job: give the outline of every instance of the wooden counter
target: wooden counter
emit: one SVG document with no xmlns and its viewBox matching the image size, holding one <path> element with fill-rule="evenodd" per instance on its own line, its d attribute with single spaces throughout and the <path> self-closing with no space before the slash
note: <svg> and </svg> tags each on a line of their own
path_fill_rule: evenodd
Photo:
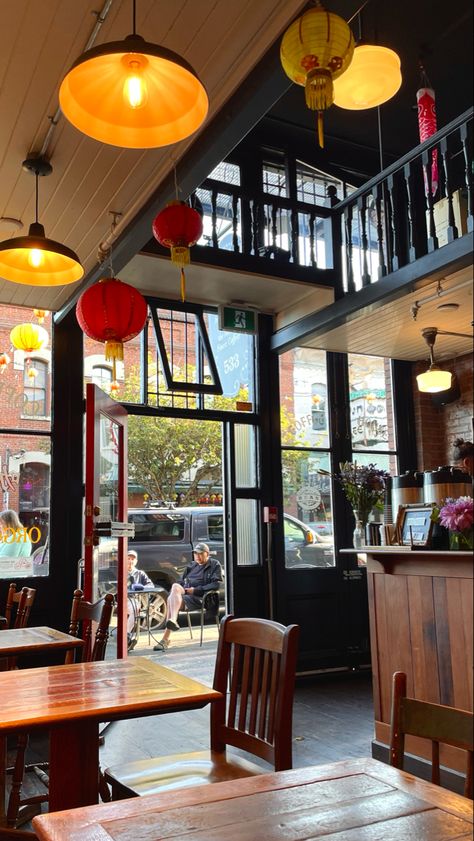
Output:
<svg viewBox="0 0 474 841">
<path fill-rule="evenodd" d="M 408 694 L 415 698 L 473 711 L 473 556 L 471 552 L 414 551 L 407 547 L 365 547 L 356 551 L 358 555 L 365 555 L 367 566 L 375 724 L 374 755 L 381 757 L 380 746 L 387 746 L 389 742 L 391 683 L 393 673 L 399 669 L 407 674 Z M 446 748 L 443 761 L 449 768 L 465 769 L 465 755 L 453 748 Z M 429 747 L 423 740 L 407 739 L 407 752 L 423 757 L 430 757 Z"/>
</svg>

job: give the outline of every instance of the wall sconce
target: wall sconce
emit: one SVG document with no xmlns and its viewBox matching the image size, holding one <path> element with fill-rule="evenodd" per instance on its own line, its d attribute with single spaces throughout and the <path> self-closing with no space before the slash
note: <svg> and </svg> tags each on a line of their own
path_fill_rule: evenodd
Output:
<svg viewBox="0 0 474 841">
<path fill-rule="evenodd" d="M 473 335 L 441 330 L 434 327 L 430 327 L 422 330 L 422 335 L 428 345 L 430 354 L 430 367 L 424 372 L 416 376 L 419 391 L 421 392 L 434 394 L 448 390 L 451 386 L 452 382 L 452 376 L 451 372 L 443 370 L 435 362 L 433 349 L 437 334 L 456 336 L 474 339 Z"/>
</svg>

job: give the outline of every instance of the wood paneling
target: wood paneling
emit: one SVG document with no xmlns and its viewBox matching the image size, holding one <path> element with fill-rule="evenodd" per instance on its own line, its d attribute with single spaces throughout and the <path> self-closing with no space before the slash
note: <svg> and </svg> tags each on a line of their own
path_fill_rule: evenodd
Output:
<svg viewBox="0 0 474 841">
<path fill-rule="evenodd" d="M 387 745 L 390 716 L 392 674 L 399 669 L 407 674 L 409 696 L 428 701 L 469 710 L 473 710 L 472 660 L 473 656 L 473 559 L 467 552 L 463 556 L 450 553 L 430 553 L 432 558 L 418 558 L 408 551 L 387 559 L 390 553 L 368 554 L 368 578 L 375 718 L 377 738 Z M 454 750 L 445 753 L 453 768 L 464 769 L 466 760 Z M 418 755 L 430 756 L 418 739 L 415 743 L 407 741 L 407 749 L 420 751 Z M 456 570 L 456 577 L 451 578 L 451 569 Z"/>
</svg>

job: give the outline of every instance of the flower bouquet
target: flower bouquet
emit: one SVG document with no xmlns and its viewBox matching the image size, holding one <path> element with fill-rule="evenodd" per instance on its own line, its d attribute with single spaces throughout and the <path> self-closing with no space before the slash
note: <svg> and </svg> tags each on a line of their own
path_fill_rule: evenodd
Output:
<svg viewBox="0 0 474 841">
<path fill-rule="evenodd" d="M 450 542 L 450 548 L 457 550 L 473 550 L 473 544 L 474 500 L 469 496 L 463 496 L 456 499 L 448 498 L 444 501 L 444 505 L 439 509 L 435 508 L 433 512 L 432 519 L 440 524 L 449 530 Z"/>
<path fill-rule="evenodd" d="M 319 472 L 324 475 L 332 476 L 342 487 L 347 498 L 352 508 L 356 522 L 356 530 L 359 534 L 354 533 L 354 545 L 365 543 L 365 530 L 370 514 L 374 508 L 382 508 L 385 491 L 385 480 L 391 476 L 386 471 L 377 469 L 376 464 L 360 465 L 356 463 L 344 462 L 339 465 L 340 473 L 332 474 L 321 469 Z"/>
</svg>

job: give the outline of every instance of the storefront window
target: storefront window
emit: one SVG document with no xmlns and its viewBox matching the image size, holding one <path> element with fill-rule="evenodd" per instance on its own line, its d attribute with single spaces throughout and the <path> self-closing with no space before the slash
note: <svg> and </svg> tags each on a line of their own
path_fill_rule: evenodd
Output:
<svg viewBox="0 0 474 841">
<path fill-rule="evenodd" d="M 348 354 L 350 419 L 353 460 L 360 464 L 376 463 L 378 468 L 387 470 L 393 474 L 397 474 L 397 467 L 392 387 L 391 361 L 385 358 L 354 354 Z"/>
<path fill-rule="evenodd" d="M 320 474 L 319 470 L 330 470 L 327 366 L 325 352 L 313 349 L 297 348 L 280 356 L 281 422 L 284 517 L 285 563 L 287 569 L 326 567 L 333 567 L 335 563 L 334 549 L 331 486 L 329 478 Z"/>
<path fill-rule="evenodd" d="M 16 325 L 24 323 L 37 324 L 37 317 L 32 309 L 1 305 L 0 310 L 0 404 L 2 408 L 0 423 L 0 512 L 8 512 L 5 519 L 0 518 L 0 577 L 9 580 L 49 574 L 48 549 L 51 459 L 51 387 L 50 383 L 51 367 L 52 321 L 47 315 L 41 325 L 49 337 L 35 353 L 27 354 L 22 350 L 12 347 L 10 333 Z"/>
</svg>

